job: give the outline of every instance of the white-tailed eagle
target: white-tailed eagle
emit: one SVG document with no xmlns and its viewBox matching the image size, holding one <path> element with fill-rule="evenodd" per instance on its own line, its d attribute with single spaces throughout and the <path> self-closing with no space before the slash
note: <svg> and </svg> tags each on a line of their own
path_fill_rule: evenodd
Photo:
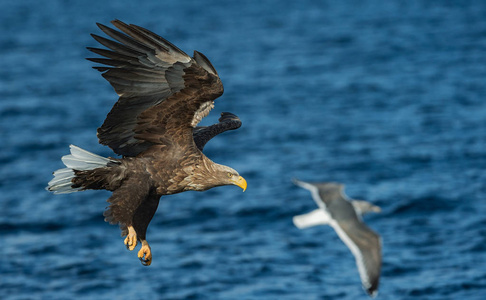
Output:
<svg viewBox="0 0 486 300">
<path fill-rule="evenodd" d="M 151 250 L 146 238 L 146 230 L 156 210 L 161 196 L 192 190 L 203 191 L 217 186 L 236 185 L 245 190 L 248 184 L 234 169 L 215 163 L 203 154 L 203 147 L 212 138 L 222 132 L 240 127 L 241 122 L 237 116 L 224 112 L 218 123 L 208 127 L 196 127 L 213 107 L 214 100 L 223 94 L 223 85 L 214 67 L 204 55 L 195 50 L 192 58 L 163 38 L 144 28 L 115 20 L 111 22 L 119 31 L 98 23 L 98 27 L 111 39 L 92 34 L 93 38 L 108 49 L 87 48 L 104 58 L 88 58 L 104 66 L 94 66 L 113 87 L 119 97 L 97 134 L 100 143 L 109 147 L 123 158 L 105 158 L 71 145 L 71 154 L 61 158 L 67 168 L 57 170 L 46 188 L 55 193 L 67 193 L 91 189 L 105 189 L 113 192 L 108 200 L 110 204 L 104 214 L 105 220 L 113 224 L 119 224 L 128 249 L 133 250 L 139 241 L 143 245 L 137 255 L 144 265 L 150 265 L 152 260 Z"/>
</svg>

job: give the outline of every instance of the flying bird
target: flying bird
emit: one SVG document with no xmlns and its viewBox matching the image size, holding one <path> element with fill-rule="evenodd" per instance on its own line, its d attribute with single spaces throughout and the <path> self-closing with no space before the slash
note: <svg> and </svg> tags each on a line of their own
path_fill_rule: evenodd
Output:
<svg viewBox="0 0 486 300">
<path fill-rule="evenodd" d="M 381 249 L 381 240 L 380 236 L 369 228 L 362 220 L 361 215 L 370 212 L 381 212 L 380 208 L 366 201 L 360 200 L 351 200 L 344 193 L 344 185 L 336 183 L 310 183 L 294 179 L 294 184 L 310 191 L 313 199 L 319 208 L 306 214 L 295 216 L 293 220 L 294 225 L 300 229 L 318 225 L 330 225 L 354 255 L 363 287 L 367 294 L 373 297 L 377 295 L 382 262 Z"/>
<path fill-rule="evenodd" d="M 223 94 L 223 85 L 213 65 L 203 54 L 195 51 L 192 58 L 164 38 L 144 28 L 116 20 L 111 22 L 118 30 L 100 24 L 96 24 L 111 39 L 92 34 L 93 38 L 108 49 L 92 48 L 87 49 L 103 57 L 87 59 L 103 66 L 94 66 L 113 87 L 119 98 L 96 133 L 100 143 L 109 147 L 122 158 L 105 158 L 71 145 L 71 154 L 61 157 L 66 168 L 54 171 L 54 177 L 48 184 L 48 190 L 58 194 L 89 190 L 105 189 L 112 192 L 107 209 L 104 213 L 105 221 L 120 226 L 126 247 L 132 251 L 140 241 L 141 247 L 138 256 L 144 266 L 152 263 L 151 249 L 146 239 L 146 230 L 157 209 L 160 197 L 187 191 L 204 191 L 217 186 L 236 185 L 245 190 L 247 186 L 245 179 L 234 169 L 214 162 L 203 154 L 203 148 L 210 139 L 225 131 L 239 128 L 242 122 L 235 114 L 223 113 L 217 124 L 204 127 L 196 126 L 214 107 L 214 100 Z"/>
</svg>

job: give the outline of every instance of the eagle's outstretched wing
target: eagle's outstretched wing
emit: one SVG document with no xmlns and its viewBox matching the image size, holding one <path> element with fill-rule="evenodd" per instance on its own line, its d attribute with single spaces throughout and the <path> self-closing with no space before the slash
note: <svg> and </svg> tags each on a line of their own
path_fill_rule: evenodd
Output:
<svg viewBox="0 0 486 300">
<path fill-rule="evenodd" d="M 108 39 L 92 34 L 97 41 L 109 49 L 87 48 L 91 51 L 106 58 L 88 58 L 92 61 L 106 66 L 93 68 L 103 72 L 102 76 L 109 81 L 119 96 L 119 100 L 113 107 L 103 124 L 98 130 L 98 137 L 101 144 L 107 145 L 118 154 L 125 156 L 135 156 L 156 144 L 165 145 L 193 143 L 192 129 L 209 113 L 213 106 L 213 100 L 223 94 L 223 86 L 215 69 L 204 55 L 196 51 L 192 58 L 163 38 L 145 29 L 135 25 L 128 25 L 118 20 L 110 22 L 121 31 L 98 24 L 101 30 L 114 40 Z"/>
<path fill-rule="evenodd" d="M 219 123 L 214 124 L 210 126 L 199 126 L 194 129 L 193 135 L 195 143 L 199 150 L 202 151 L 206 143 L 214 137 L 219 134 L 229 130 L 234 130 L 239 128 L 242 124 L 242 123 L 238 116 L 228 112 L 223 112 L 219 119 Z"/>
</svg>

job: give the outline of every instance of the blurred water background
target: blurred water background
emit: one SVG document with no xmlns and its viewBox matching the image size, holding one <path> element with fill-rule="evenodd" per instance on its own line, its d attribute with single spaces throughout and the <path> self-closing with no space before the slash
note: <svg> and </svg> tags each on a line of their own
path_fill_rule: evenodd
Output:
<svg viewBox="0 0 486 300">
<path fill-rule="evenodd" d="M 349 197 L 365 199 L 382 207 L 383 212 L 365 218 L 370 227 L 382 235 L 384 255 L 379 299 L 485 299 L 486 284 L 486 2 L 474 1 L 217 1 L 39 1 L 2 1 L 0 12 L 0 238 L 0 299 L 365 299 L 353 257 L 330 227 L 317 227 L 301 231 L 292 226 L 291 217 L 316 208 L 308 192 L 291 185 L 291 177 L 309 181 L 338 181 L 346 184 Z M 151 267 L 142 267 L 134 252 L 126 251 L 118 228 L 104 223 L 102 215 L 110 192 L 95 191 L 55 196 L 43 190 L 55 169 L 63 167 L 59 157 L 68 153 L 69 143 L 105 156 L 113 156 L 110 149 L 97 144 L 96 131 L 117 99 L 111 87 L 84 58 L 92 55 L 84 47 L 98 45 L 88 34 L 101 32 L 94 23 L 107 23 L 116 18 L 148 28 L 161 35 L 191 55 L 194 49 L 204 53 L 213 62 L 225 86 L 225 92 L 203 124 L 214 124 L 222 111 L 234 112 L 244 121 L 241 129 L 214 138 L 204 150 L 212 160 L 233 167 L 249 181 L 246 193 L 235 187 L 219 187 L 203 193 L 186 193 L 163 198 L 148 232 L 154 258 Z"/>
</svg>

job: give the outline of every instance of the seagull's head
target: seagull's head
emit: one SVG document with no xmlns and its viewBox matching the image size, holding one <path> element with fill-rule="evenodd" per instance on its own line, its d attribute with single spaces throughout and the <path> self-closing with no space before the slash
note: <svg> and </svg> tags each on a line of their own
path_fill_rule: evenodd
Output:
<svg viewBox="0 0 486 300">
<path fill-rule="evenodd" d="M 362 200 L 354 200 L 353 199 L 352 204 L 357 212 L 358 213 L 361 215 L 365 214 L 370 212 L 379 213 L 381 212 L 381 208 L 378 206 L 372 204 L 372 203 Z"/>
</svg>

